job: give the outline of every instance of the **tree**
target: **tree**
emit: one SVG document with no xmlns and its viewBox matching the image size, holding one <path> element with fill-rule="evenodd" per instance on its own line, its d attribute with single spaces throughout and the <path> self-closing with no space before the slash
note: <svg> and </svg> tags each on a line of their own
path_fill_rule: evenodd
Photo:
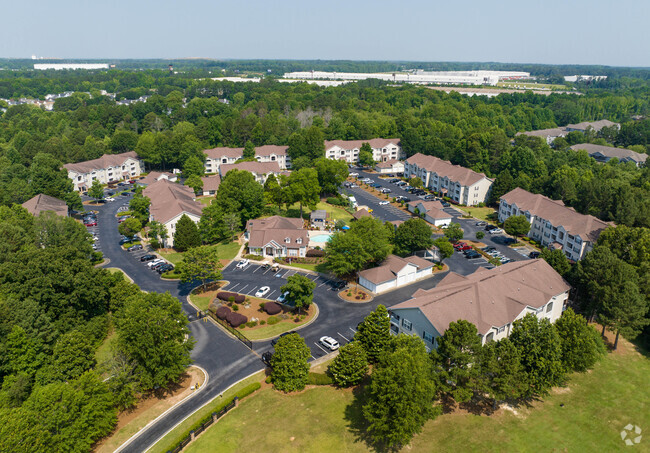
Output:
<svg viewBox="0 0 650 453">
<path fill-rule="evenodd" d="M 325 247 L 327 266 L 336 276 L 341 277 L 349 276 L 363 269 L 372 258 L 364 246 L 363 240 L 357 236 L 342 232 L 338 232 L 331 236 Z"/>
<path fill-rule="evenodd" d="M 363 347 L 367 354 L 369 362 L 376 363 L 382 353 L 387 347 L 391 339 L 390 328 L 390 318 L 387 310 L 384 305 L 379 305 L 374 311 L 370 313 L 358 327 L 354 337 Z"/>
<path fill-rule="evenodd" d="M 555 324 L 561 343 L 561 352 L 562 362 L 566 370 L 571 371 L 585 371 L 591 368 L 595 363 L 606 351 L 604 344 L 599 334 L 592 326 L 588 325 L 586 319 L 580 315 L 575 313 L 571 308 L 567 308 Z"/>
<path fill-rule="evenodd" d="M 414 177 L 409 179 L 409 185 L 411 185 L 413 187 L 420 188 L 424 186 L 423 181 L 418 177 Z"/>
<path fill-rule="evenodd" d="M 561 249 L 551 250 L 546 248 L 541 251 L 541 257 L 551 265 L 551 267 L 561 275 L 564 276 L 571 270 L 571 265 L 568 260 L 566 256 Z"/>
<path fill-rule="evenodd" d="M 110 144 L 110 148 L 117 153 L 121 153 L 136 149 L 138 142 L 139 137 L 135 132 L 127 130 L 121 129 L 123 130 L 116 130 L 111 139 Z"/>
<path fill-rule="evenodd" d="M 513 323 L 513 328 L 510 338 L 513 344 L 519 351 L 528 386 L 522 394 L 527 397 L 546 394 L 550 388 L 563 382 L 564 376 L 564 369 L 561 357 L 561 342 L 557 331 L 547 318 L 539 319 L 534 314 L 527 314 L 524 318 L 517 320 Z"/>
<path fill-rule="evenodd" d="M 287 278 L 287 283 L 280 288 L 281 293 L 289 292 L 287 299 L 293 302 L 298 310 L 309 307 L 313 300 L 313 291 L 316 287 L 316 283 L 304 275 L 298 274 L 294 274 Z"/>
<path fill-rule="evenodd" d="M 224 219 L 224 210 L 213 201 L 210 205 L 204 208 L 199 223 L 199 230 L 201 238 L 204 243 L 213 244 L 227 238 L 228 234 Z"/>
<path fill-rule="evenodd" d="M 421 219 L 412 218 L 399 225 L 395 233 L 394 242 L 396 253 L 402 256 L 411 254 L 417 251 L 429 249 L 433 244 L 431 229 L 427 222 Z"/>
<path fill-rule="evenodd" d="M 220 207 L 224 213 L 238 213 L 241 217 L 242 222 L 245 224 L 251 219 L 256 218 L 262 213 L 264 202 L 263 189 L 250 172 L 236 169 L 228 172 L 221 182 L 217 195 L 213 203 Z"/>
<path fill-rule="evenodd" d="M 440 390 L 453 398 L 456 402 L 467 402 L 471 400 L 475 391 L 480 388 L 479 380 L 480 376 L 479 360 L 481 349 L 481 341 L 476 326 L 470 322 L 462 319 L 456 322 L 452 322 L 442 336 L 437 339 L 438 347 L 432 354 L 435 363 L 440 367 L 439 380 L 441 386 Z"/>
<path fill-rule="evenodd" d="M 104 197 L 104 193 L 102 184 L 97 180 L 94 180 L 90 188 L 88 190 L 88 195 L 93 198 L 97 199 L 101 199 Z"/>
<path fill-rule="evenodd" d="M 518 215 L 514 216 L 511 216 L 506 219 L 504 223 L 504 229 L 507 234 L 517 237 L 520 237 L 526 235 L 530 229 L 530 223 L 524 215 Z"/>
<path fill-rule="evenodd" d="M 423 342 L 419 339 L 420 347 L 413 347 L 416 343 L 411 341 L 405 343 L 405 347 L 399 347 L 394 351 L 385 353 L 373 371 L 369 388 L 367 392 L 367 401 L 363 408 L 363 414 L 368 423 L 368 432 L 377 443 L 383 444 L 390 449 L 398 450 L 403 446 L 409 443 L 413 436 L 420 432 L 425 422 L 435 416 L 438 412 L 433 405 L 436 392 L 432 364 L 427 355 Z"/>
<path fill-rule="evenodd" d="M 134 217 L 129 217 L 125 221 L 118 225 L 118 232 L 124 236 L 131 237 L 137 234 L 142 229 L 142 225 L 138 219 Z"/>
<path fill-rule="evenodd" d="M 255 147 L 253 143 L 249 140 L 245 144 L 243 152 L 243 159 L 246 160 L 254 160 L 255 156 Z"/>
<path fill-rule="evenodd" d="M 180 274 L 180 278 L 183 283 L 188 283 L 196 280 L 200 280 L 204 291 L 208 280 L 219 280 L 222 276 L 220 270 L 222 266 L 218 257 L 218 246 L 199 246 L 188 249 L 184 254 L 182 261 L 177 264 L 176 271 Z"/>
<path fill-rule="evenodd" d="M 286 202 L 286 194 L 285 190 L 278 181 L 274 174 L 270 174 L 267 179 L 264 185 L 264 194 L 266 202 L 273 205 L 277 205 L 279 210 L 282 204 Z"/>
<path fill-rule="evenodd" d="M 228 235 L 227 240 L 231 241 L 235 232 L 241 225 L 240 216 L 236 213 L 228 213 L 223 215 L 223 223 L 227 231 Z"/>
<path fill-rule="evenodd" d="M 440 237 L 434 240 L 433 244 L 438 250 L 440 258 L 440 265 L 444 259 L 448 258 L 453 255 L 454 251 L 453 245 L 445 238 Z"/>
<path fill-rule="evenodd" d="M 148 231 L 148 237 L 152 239 L 155 243 L 159 244 L 163 244 L 168 237 L 168 233 L 166 227 L 161 223 L 157 221 L 151 221 L 148 226 L 149 230 Z"/>
<path fill-rule="evenodd" d="M 352 223 L 350 229 L 346 234 L 355 236 L 361 239 L 365 251 L 369 254 L 371 262 L 376 263 L 383 261 L 391 252 L 392 248 L 390 241 L 390 233 L 381 220 L 370 216 L 359 219 Z"/>
<path fill-rule="evenodd" d="M 368 371 L 368 362 L 365 350 L 361 344 L 355 341 L 342 346 L 339 350 L 339 354 L 329 366 L 328 372 L 335 384 L 340 387 L 347 387 L 359 384 L 366 376 Z"/>
<path fill-rule="evenodd" d="M 184 185 L 185 185 L 192 188 L 195 193 L 200 194 L 203 190 L 203 181 L 200 176 L 196 175 L 191 175 L 185 180 Z"/>
<path fill-rule="evenodd" d="M 200 177 L 204 175 L 204 169 L 205 169 L 203 160 L 196 155 L 191 155 L 185 162 L 183 166 L 183 176 L 187 178 L 193 176 Z"/>
<path fill-rule="evenodd" d="M 484 381 L 484 388 L 486 392 L 493 400 L 493 407 L 495 410 L 499 401 L 511 401 L 519 399 L 526 387 L 526 376 L 521 363 L 521 358 L 519 350 L 513 344 L 508 337 L 498 341 L 492 341 L 487 343 L 482 348 L 480 359 L 480 372 Z"/>
<path fill-rule="evenodd" d="M 599 321 L 606 327 L 616 333 L 614 346 L 614 350 L 617 350 L 619 336 L 622 332 L 626 338 L 632 339 L 636 338 L 646 325 L 650 324 L 650 319 L 646 318 L 648 310 L 648 301 L 640 292 L 635 280 L 621 282 L 623 284 L 616 287 L 616 293 L 609 293 L 602 301 L 602 307 L 599 314 Z"/>
<path fill-rule="evenodd" d="M 315 160 L 314 165 L 318 175 L 318 182 L 320 186 L 322 194 L 336 194 L 341 185 L 346 179 L 348 176 L 348 167 L 345 162 L 346 161 L 324 158 L 325 157 Z"/>
<path fill-rule="evenodd" d="M 366 142 L 362 144 L 359 153 L 358 162 L 360 166 L 365 167 L 372 167 L 375 163 L 372 150 L 370 144 Z"/>
<path fill-rule="evenodd" d="M 285 392 L 298 391 L 304 389 L 306 384 L 310 367 L 308 360 L 311 356 L 311 352 L 305 343 L 304 339 L 298 333 L 293 333 L 279 338 L 278 341 L 274 347 L 275 351 L 271 359 L 271 379 L 276 389 Z"/>
<path fill-rule="evenodd" d="M 78 378 L 85 372 L 91 369 L 95 364 L 95 350 L 91 342 L 78 330 L 72 330 L 59 338 L 56 343 L 53 352 L 53 365 L 55 373 L 61 380 L 65 381 Z"/>
<path fill-rule="evenodd" d="M 159 387 L 166 388 L 183 374 L 191 362 L 190 353 L 195 341 L 189 336 L 188 321 L 182 310 L 179 300 L 166 293 L 142 293 L 129 297 L 125 302 L 123 308 L 116 313 L 117 350 L 135 362 L 135 374 L 139 380 L 142 391 Z"/>
<path fill-rule="evenodd" d="M 320 200 L 319 195 L 321 191 L 318 181 L 318 174 L 316 170 L 312 168 L 303 168 L 292 172 L 289 177 L 287 183 L 287 191 L 288 197 L 291 201 L 300 203 L 300 213 L 301 219 L 303 214 L 303 203 L 313 209 Z"/>
<path fill-rule="evenodd" d="M 485 237 L 485 233 L 482 231 L 477 231 L 476 234 L 476 239 L 479 240 L 483 239 Z"/>
<path fill-rule="evenodd" d="M 136 191 L 136 195 L 130 200 L 129 205 L 129 209 L 134 216 L 139 219 L 142 224 L 146 224 L 149 218 L 149 209 L 151 202 L 149 198 L 142 195 L 142 193 L 137 193 Z"/>
<path fill-rule="evenodd" d="M 186 215 L 184 213 L 176 224 L 176 228 L 173 235 L 175 249 L 182 252 L 197 246 L 201 245 L 201 239 L 198 228 L 194 222 Z"/>
<path fill-rule="evenodd" d="M 289 146 L 288 153 L 294 163 L 303 158 L 308 159 L 309 163 L 324 156 L 324 137 L 322 131 L 316 126 L 312 126 L 294 133 L 289 137 L 288 142 Z"/>
<path fill-rule="evenodd" d="M 464 233 L 459 223 L 451 222 L 444 230 L 444 234 L 450 241 L 454 242 L 463 239 Z"/>
</svg>

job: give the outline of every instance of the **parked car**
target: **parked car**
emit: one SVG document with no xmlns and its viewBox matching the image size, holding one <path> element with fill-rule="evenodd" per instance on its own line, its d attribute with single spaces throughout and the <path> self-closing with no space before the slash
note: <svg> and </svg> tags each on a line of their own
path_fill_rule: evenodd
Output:
<svg viewBox="0 0 650 453">
<path fill-rule="evenodd" d="M 472 247 L 465 243 L 459 242 L 454 245 L 454 249 L 455 249 L 458 251 L 472 250 Z"/>
<path fill-rule="evenodd" d="M 490 224 L 487 224 L 484 229 L 487 231 L 490 231 L 494 229 L 498 229 L 498 227 L 494 225 Z"/>
<path fill-rule="evenodd" d="M 244 269 L 250 264 L 250 260 L 246 259 L 244 259 L 240 261 L 236 266 L 237 269 Z"/>
<path fill-rule="evenodd" d="M 358 185 L 353 183 L 353 184 L 350 185 L 350 188 L 356 188 L 360 187 Z"/>
<path fill-rule="evenodd" d="M 470 250 L 465 253 L 465 258 L 469 259 L 473 259 L 481 257 L 481 255 L 477 252 L 473 250 Z"/>
<path fill-rule="evenodd" d="M 391 189 L 387 188 L 383 188 L 379 191 L 384 194 L 389 193 L 393 192 L 392 191 Z"/>
<path fill-rule="evenodd" d="M 157 259 L 156 259 L 147 263 L 147 266 L 151 269 L 155 266 L 162 263 L 165 263 L 165 260 L 159 258 Z"/>
<path fill-rule="evenodd" d="M 430 194 L 429 195 L 425 195 L 424 198 L 425 201 L 431 201 L 436 199 L 436 197 L 434 195 Z"/>
<path fill-rule="evenodd" d="M 489 233 L 492 234 L 500 234 L 504 233 L 504 230 L 500 228 L 496 228 L 489 230 Z"/>
<path fill-rule="evenodd" d="M 156 264 L 150 267 L 152 268 L 150 269 L 157 270 L 163 266 L 168 266 L 166 265 L 170 264 L 163 260 L 163 261 Z"/>
<path fill-rule="evenodd" d="M 285 303 L 289 294 L 289 292 L 287 291 L 282 294 L 276 299 L 277 302 L 282 304 Z"/>
<path fill-rule="evenodd" d="M 270 367 L 271 365 L 271 360 L 274 354 L 269 351 L 266 352 L 264 352 L 261 357 L 262 360 L 265 365 Z"/>
<path fill-rule="evenodd" d="M 332 284 L 332 290 L 342 290 L 347 286 L 347 282 L 343 281 L 337 281 Z"/>
<path fill-rule="evenodd" d="M 538 251 L 533 251 L 529 253 L 528 257 L 532 259 L 535 259 L 540 257 L 541 253 Z"/>
<path fill-rule="evenodd" d="M 384 201 L 381 201 L 377 204 L 382 205 L 388 205 L 391 203 L 387 200 L 382 200 Z"/>
<path fill-rule="evenodd" d="M 142 262 L 149 261 L 153 260 L 157 258 L 157 256 L 152 254 L 148 254 L 141 257 L 140 256 L 140 261 Z"/>
<path fill-rule="evenodd" d="M 339 349 L 340 345 L 339 344 L 334 338 L 328 336 L 324 336 L 320 338 L 319 343 L 323 346 L 327 348 L 331 351 L 335 351 L 335 350 Z"/>
<path fill-rule="evenodd" d="M 482 249 L 482 250 L 488 253 L 492 251 L 495 251 L 496 249 L 496 248 L 492 246 L 489 246 Z"/>
<path fill-rule="evenodd" d="M 479 221 L 475 224 L 476 226 L 485 227 L 487 224 L 487 222 L 483 221 Z"/>
<path fill-rule="evenodd" d="M 442 201 L 441 203 L 443 207 L 449 207 L 451 206 L 450 203 L 446 202 L 447 201 Z"/>
<path fill-rule="evenodd" d="M 262 286 L 255 294 L 255 297 L 262 298 L 267 294 L 270 292 L 270 287 L 266 286 Z"/>
<path fill-rule="evenodd" d="M 349 173 L 349 176 L 354 177 L 358 177 L 359 175 L 359 173 L 355 172 L 351 172 L 353 173 Z"/>
<path fill-rule="evenodd" d="M 172 264 L 166 263 L 156 268 L 156 271 L 160 274 L 174 270 L 174 266 Z"/>
<path fill-rule="evenodd" d="M 91 220 L 83 224 L 87 227 L 92 227 L 97 226 L 97 221 L 95 220 Z"/>
<path fill-rule="evenodd" d="M 504 237 L 506 238 L 503 238 L 502 243 L 505 245 L 511 244 L 515 244 L 517 241 L 516 239 L 508 237 Z"/>
<path fill-rule="evenodd" d="M 127 243 L 135 241 L 139 239 L 137 236 L 128 237 L 124 237 L 124 235 L 120 241 L 119 240 L 119 245 L 123 245 Z"/>
<path fill-rule="evenodd" d="M 270 263 L 265 263 L 260 267 L 265 270 L 270 268 L 271 267 Z"/>
<path fill-rule="evenodd" d="M 296 333 L 295 331 L 288 331 L 290 332 L 286 332 L 280 335 L 276 338 L 272 340 L 271 344 L 274 346 L 279 340 L 285 336 Z"/>
<path fill-rule="evenodd" d="M 142 250 L 143 248 L 144 247 L 140 244 L 136 244 L 127 248 L 127 251 L 131 252 L 132 251 Z"/>
</svg>

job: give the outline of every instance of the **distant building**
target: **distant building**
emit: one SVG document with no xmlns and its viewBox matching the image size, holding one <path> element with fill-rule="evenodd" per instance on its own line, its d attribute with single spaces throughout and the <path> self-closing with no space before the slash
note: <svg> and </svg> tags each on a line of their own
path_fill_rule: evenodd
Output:
<svg viewBox="0 0 650 453">
<path fill-rule="evenodd" d="M 42 194 L 37 195 L 21 205 L 33 215 L 37 216 L 43 212 L 50 211 L 60 216 L 67 217 L 68 215 L 68 206 L 64 201 L 57 198 Z"/>
<path fill-rule="evenodd" d="M 288 146 L 264 145 L 265 146 L 255 147 L 255 157 L 258 162 L 276 162 L 282 170 L 291 169 L 291 158 L 287 155 Z"/>
<path fill-rule="evenodd" d="M 329 216 L 326 210 L 315 210 L 310 212 L 310 223 L 312 228 L 324 229 L 326 225 Z"/>
<path fill-rule="evenodd" d="M 570 124 L 564 127 L 561 127 L 531 131 L 522 132 L 516 133 L 519 135 L 534 136 L 544 138 L 547 144 L 551 145 L 556 138 L 560 137 L 564 137 L 570 132 L 576 131 L 584 133 L 589 130 L 596 132 L 600 131 L 604 127 L 615 127 L 620 129 L 620 124 L 612 122 L 608 120 L 600 120 L 593 122 L 584 122 L 576 124 Z"/>
<path fill-rule="evenodd" d="M 162 179 L 170 180 L 168 181 L 172 182 L 176 182 L 178 177 L 174 174 L 163 172 L 152 171 L 145 177 L 136 182 L 137 184 L 146 186 Z"/>
<path fill-rule="evenodd" d="M 279 176 L 282 172 L 277 162 L 264 162 L 251 161 L 247 162 L 242 162 L 235 164 L 222 164 L 219 168 L 219 174 L 223 179 L 230 170 L 240 170 L 247 171 L 253 174 L 255 180 L 261 184 L 265 183 L 269 175 Z"/>
<path fill-rule="evenodd" d="M 83 162 L 66 164 L 62 166 L 68 171 L 68 176 L 73 182 L 75 191 L 86 192 L 92 185 L 95 180 L 102 184 L 107 184 L 137 177 L 144 171 L 144 163 L 133 150 L 119 154 L 106 154 L 99 158 Z"/>
<path fill-rule="evenodd" d="M 80 69 L 85 70 L 108 69 L 110 64 L 104 63 L 38 63 L 34 65 L 34 70 L 47 70 L 51 69 L 58 70 L 78 70 Z"/>
<path fill-rule="evenodd" d="M 250 253 L 266 257 L 274 258 L 279 257 L 305 257 L 309 239 L 308 232 L 304 228 L 302 219 L 277 216 L 273 216 L 268 218 L 249 220 L 245 233 L 245 237 L 248 241 L 248 245 Z"/>
<path fill-rule="evenodd" d="M 448 226 L 452 220 L 452 216 L 444 211 L 444 208 L 440 201 L 427 201 L 419 200 L 408 203 L 407 208 L 409 212 L 415 213 L 417 208 L 419 215 L 423 217 L 426 221 L 437 227 L 441 227 Z"/>
<path fill-rule="evenodd" d="M 498 216 L 499 222 L 503 222 L 511 216 L 524 215 L 532 225 L 527 236 L 539 242 L 545 247 L 562 250 L 568 259 L 575 261 L 584 258 L 585 254 L 591 251 L 601 232 L 611 225 L 591 215 L 585 215 L 577 212 L 572 208 L 565 206 L 561 200 L 554 200 L 539 194 L 533 194 L 520 188 L 516 188 L 501 197 L 499 205 Z"/>
<path fill-rule="evenodd" d="M 168 237 L 163 243 L 163 247 L 173 247 L 174 243 L 173 238 L 175 231 L 175 227 L 177 223 L 183 215 L 187 215 L 193 222 L 198 223 L 202 213 L 203 205 L 195 200 L 195 196 L 194 191 L 190 187 L 170 182 L 168 179 L 161 179 L 151 184 L 143 190 L 143 195 L 149 198 L 151 202 L 149 210 L 150 215 L 149 220 L 159 222 L 165 226 Z"/>
<path fill-rule="evenodd" d="M 415 335 L 423 339 L 428 351 L 438 347 L 437 339 L 445 333 L 451 323 L 460 320 L 469 321 L 477 327 L 482 344 L 508 337 L 512 331 L 514 321 L 520 319 L 529 314 L 554 322 L 560 317 L 567 300 L 570 287 L 554 269 L 543 259 L 512 262 L 489 270 L 480 267 L 472 274 L 465 276 L 451 272 L 433 289 L 416 291 L 411 298 L 390 308 L 390 329 L 392 334 L 400 334 Z"/>
<path fill-rule="evenodd" d="M 484 174 L 475 172 L 465 167 L 454 165 L 439 158 L 418 153 L 406 160 L 405 165 L 404 175 L 410 178 L 419 177 L 425 186 L 431 190 L 442 194 L 459 204 L 472 206 L 487 202 L 493 181 Z"/>
<path fill-rule="evenodd" d="M 206 156 L 205 165 L 205 172 L 210 174 L 219 172 L 220 165 L 225 164 L 233 164 L 238 160 L 243 159 L 244 148 L 217 147 L 203 151 Z M 257 162 L 266 163 L 273 162 L 277 163 L 281 170 L 285 170 L 291 168 L 291 160 L 287 153 L 288 146 L 265 145 L 255 148 L 255 157 Z"/>
<path fill-rule="evenodd" d="M 356 220 L 360 220 L 361 218 L 368 217 L 372 217 L 372 216 L 368 210 L 364 208 L 355 211 L 352 215 L 355 221 Z"/>
<path fill-rule="evenodd" d="M 378 162 L 375 167 L 375 171 L 382 174 L 389 174 L 404 173 L 404 163 L 405 162 L 393 159 L 382 162 Z"/>
<path fill-rule="evenodd" d="M 205 196 L 211 195 L 215 195 L 220 185 L 221 181 L 221 177 L 218 175 L 211 175 L 213 176 L 201 177 L 203 184 L 203 190 L 202 194 Z"/>
<path fill-rule="evenodd" d="M 621 162 L 633 162 L 638 166 L 645 163 L 649 155 L 640 153 L 628 149 L 584 143 L 586 144 L 577 144 L 570 147 L 573 151 L 584 150 L 592 157 L 599 162 L 607 162 L 615 157 Z"/>
<path fill-rule="evenodd" d="M 379 266 L 359 272 L 359 284 L 373 293 L 380 294 L 385 292 L 414 282 L 432 275 L 433 267 L 433 263 L 416 256 L 402 258 L 395 255 L 389 255 Z"/>
<path fill-rule="evenodd" d="M 360 149 L 364 143 L 368 143 L 372 149 L 373 160 L 377 162 L 385 162 L 391 160 L 403 159 L 405 155 L 401 147 L 401 141 L 398 139 L 388 139 L 376 138 L 367 140 L 339 140 L 325 141 L 325 157 L 330 159 L 343 160 L 349 163 L 354 163 L 358 162 Z"/>
<path fill-rule="evenodd" d="M 567 82 L 578 82 L 585 81 L 587 82 L 592 81 L 603 80 L 607 79 L 607 76 L 583 75 L 574 75 L 570 76 L 564 76 L 564 80 Z"/>
</svg>

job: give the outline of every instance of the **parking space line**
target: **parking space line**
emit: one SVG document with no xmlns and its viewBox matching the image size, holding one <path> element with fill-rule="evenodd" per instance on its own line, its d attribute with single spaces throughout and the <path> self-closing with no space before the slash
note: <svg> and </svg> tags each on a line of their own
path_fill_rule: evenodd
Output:
<svg viewBox="0 0 650 453">
<path fill-rule="evenodd" d="M 347 341 L 348 342 L 349 342 L 351 341 L 339 332 L 337 330 L 337 334 Z"/>
<path fill-rule="evenodd" d="M 320 287 L 327 284 L 328 282 L 329 284 L 329 280 L 325 280 L 324 282 L 317 286 Z"/>
<path fill-rule="evenodd" d="M 261 266 L 257 266 L 253 272 L 251 273 L 254 273 L 261 268 Z"/>
<path fill-rule="evenodd" d="M 318 344 L 319 343 L 314 342 L 315 345 L 326 354 L 328 354 L 328 352 Z"/>
<path fill-rule="evenodd" d="M 249 295 L 254 292 L 255 292 L 256 288 L 255 285 L 251 290 L 251 291 L 245 294 Z"/>
<path fill-rule="evenodd" d="M 349 329 L 350 330 L 351 330 L 355 335 L 357 331 L 356 330 L 351 328 L 350 326 Z"/>
<path fill-rule="evenodd" d="M 271 297 L 276 291 L 275 290 L 273 291 L 267 295 L 267 298 L 273 300 Z"/>
</svg>

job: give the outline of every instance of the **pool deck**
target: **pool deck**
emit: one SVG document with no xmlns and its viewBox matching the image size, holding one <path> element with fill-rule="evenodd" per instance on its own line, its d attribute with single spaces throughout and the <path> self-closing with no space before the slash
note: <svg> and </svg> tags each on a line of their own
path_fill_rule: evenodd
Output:
<svg viewBox="0 0 650 453">
<path fill-rule="evenodd" d="M 333 234 L 323 230 L 316 230 L 314 231 L 309 231 L 309 246 L 312 247 L 318 246 L 323 247 L 326 245 L 327 241 L 317 241 L 312 238 L 324 235 L 325 235 L 329 237 Z"/>
</svg>

